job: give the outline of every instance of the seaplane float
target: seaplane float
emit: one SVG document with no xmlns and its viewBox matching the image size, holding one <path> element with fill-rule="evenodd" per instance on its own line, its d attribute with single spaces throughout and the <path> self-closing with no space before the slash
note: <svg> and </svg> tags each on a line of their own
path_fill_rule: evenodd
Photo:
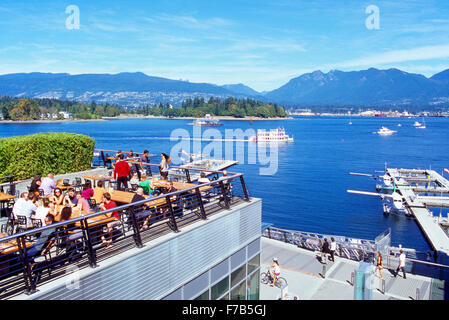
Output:
<svg viewBox="0 0 449 320">
<path fill-rule="evenodd" d="M 384 214 L 394 213 L 410 217 L 412 216 L 411 212 L 408 210 L 404 196 L 400 193 L 400 188 L 396 186 L 395 182 L 392 177 L 387 174 L 381 175 L 376 175 L 350 172 L 351 175 L 365 176 L 370 177 L 376 180 L 379 179 L 382 183 L 376 185 L 377 192 L 373 192 L 354 190 L 347 190 L 348 193 L 359 194 L 373 196 L 377 196 L 381 198 L 383 207 Z"/>
</svg>

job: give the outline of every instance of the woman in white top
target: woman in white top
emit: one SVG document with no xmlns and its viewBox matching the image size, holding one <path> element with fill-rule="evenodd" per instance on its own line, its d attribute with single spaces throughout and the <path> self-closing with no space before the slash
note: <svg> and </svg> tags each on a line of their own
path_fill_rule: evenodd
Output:
<svg viewBox="0 0 449 320">
<path fill-rule="evenodd" d="M 269 269 L 274 268 L 273 276 L 273 280 L 272 284 L 269 285 L 273 287 L 276 282 L 277 278 L 280 274 L 280 266 L 277 258 L 273 258 L 273 264 L 268 267 L 271 268 Z"/>
<path fill-rule="evenodd" d="M 43 200 L 41 201 L 39 201 L 39 205 L 36 210 L 35 213 L 34 218 L 42 221 L 42 226 L 44 226 L 46 225 L 45 220 L 45 218 L 48 214 L 50 210 L 49 206 L 50 202 L 48 198 L 43 198 Z"/>
<path fill-rule="evenodd" d="M 199 183 L 209 183 L 210 181 L 206 176 L 205 172 L 201 172 L 200 174 L 200 178 L 198 180 Z"/>
</svg>

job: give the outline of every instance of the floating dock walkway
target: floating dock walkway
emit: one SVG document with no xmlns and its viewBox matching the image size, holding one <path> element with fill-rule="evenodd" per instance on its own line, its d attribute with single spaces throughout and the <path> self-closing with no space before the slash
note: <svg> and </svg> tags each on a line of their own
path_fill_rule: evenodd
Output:
<svg viewBox="0 0 449 320">
<path fill-rule="evenodd" d="M 386 169 L 386 174 L 392 178 L 397 191 L 403 196 L 406 207 L 415 218 L 419 226 L 433 249 L 437 251 L 442 252 L 449 256 L 449 236 L 440 224 L 440 218 L 434 216 L 428 207 L 449 208 L 449 197 L 441 197 L 442 194 L 449 195 L 449 181 L 436 172 L 432 170 L 400 169 Z M 429 196 L 432 192 L 435 196 Z M 427 195 L 419 195 L 423 193 Z"/>
</svg>

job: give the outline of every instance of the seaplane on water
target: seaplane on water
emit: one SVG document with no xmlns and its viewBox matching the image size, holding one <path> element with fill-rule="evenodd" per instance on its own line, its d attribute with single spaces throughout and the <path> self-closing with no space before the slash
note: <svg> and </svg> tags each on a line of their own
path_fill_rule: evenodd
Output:
<svg viewBox="0 0 449 320">
<path fill-rule="evenodd" d="M 348 193 L 360 194 L 364 195 L 377 196 L 381 198 L 383 207 L 384 214 L 395 213 L 407 216 L 407 217 L 412 216 L 410 212 L 407 208 L 405 204 L 406 202 L 395 182 L 393 178 L 385 173 L 384 175 L 380 176 L 369 174 L 358 173 L 350 172 L 351 175 L 366 176 L 370 177 L 376 180 L 379 179 L 382 181 L 382 184 L 377 184 L 376 187 L 377 192 L 372 192 L 352 190 L 347 190 Z"/>
</svg>

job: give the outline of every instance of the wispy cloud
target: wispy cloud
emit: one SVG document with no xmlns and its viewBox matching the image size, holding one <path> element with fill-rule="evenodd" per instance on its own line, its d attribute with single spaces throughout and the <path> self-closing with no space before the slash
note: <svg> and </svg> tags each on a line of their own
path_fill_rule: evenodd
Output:
<svg viewBox="0 0 449 320">
<path fill-rule="evenodd" d="M 444 45 L 425 46 L 416 48 L 400 50 L 396 50 L 368 56 L 367 57 L 344 61 L 334 65 L 341 67 L 350 67 L 373 66 L 391 63 L 397 63 L 409 61 L 415 61 L 449 58 L 449 43 Z"/>
<path fill-rule="evenodd" d="M 231 20 L 218 17 L 215 17 L 203 19 L 199 19 L 192 16 L 184 15 L 178 15 L 168 14 L 164 13 L 153 17 L 146 17 L 145 19 L 150 22 L 154 23 L 167 22 L 171 24 L 185 28 L 196 29 L 209 29 L 219 27 L 223 27 L 232 26 L 237 24 L 236 22 Z"/>
</svg>

